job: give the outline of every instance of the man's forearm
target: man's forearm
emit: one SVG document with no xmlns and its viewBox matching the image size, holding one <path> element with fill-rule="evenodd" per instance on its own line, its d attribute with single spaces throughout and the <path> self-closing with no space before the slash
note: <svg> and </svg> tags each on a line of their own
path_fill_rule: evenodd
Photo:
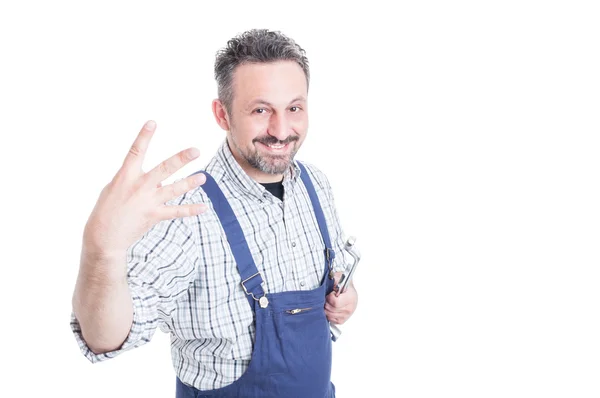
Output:
<svg viewBox="0 0 600 398">
<path fill-rule="evenodd" d="M 111 258 L 95 255 L 89 255 L 84 252 L 82 255 L 79 273 L 73 297 L 73 311 L 80 325 L 83 337 L 89 348 L 96 354 L 115 350 L 119 348 L 127 338 L 133 321 L 133 304 L 127 281 L 125 254 Z"/>
</svg>

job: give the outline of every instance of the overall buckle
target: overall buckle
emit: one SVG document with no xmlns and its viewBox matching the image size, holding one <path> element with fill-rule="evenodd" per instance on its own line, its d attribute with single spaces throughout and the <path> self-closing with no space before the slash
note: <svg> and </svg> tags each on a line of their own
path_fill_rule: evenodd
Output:
<svg viewBox="0 0 600 398">
<path fill-rule="evenodd" d="M 333 249 L 327 248 L 326 247 L 325 252 L 326 260 L 328 265 L 329 271 L 329 279 L 334 279 L 335 274 L 333 270 L 333 260 L 335 257 L 335 252 Z"/>
<path fill-rule="evenodd" d="M 259 298 L 256 298 L 253 293 L 248 291 L 245 285 L 245 283 L 255 277 L 261 275 L 258 272 L 253 275 L 242 281 L 241 284 L 245 293 L 252 296 L 252 298 L 256 301 L 258 301 L 259 305 L 261 308 L 265 308 L 268 306 L 269 302 L 268 298 L 266 297 L 266 293 L 262 294 L 264 295 Z M 265 281 L 261 282 L 260 286 L 263 286 L 263 292 L 264 290 L 264 282 Z"/>
</svg>

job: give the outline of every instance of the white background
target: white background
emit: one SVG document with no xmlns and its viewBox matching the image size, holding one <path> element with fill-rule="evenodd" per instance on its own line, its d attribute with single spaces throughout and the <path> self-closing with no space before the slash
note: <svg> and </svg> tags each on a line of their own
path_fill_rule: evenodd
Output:
<svg viewBox="0 0 600 398">
<path fill-rule="evenodd" d="M 212 73 L 215 52 L 231 37 L 254 26 L 280 30 L 299 41 L 311 61 L 310 131 L 298 158 L 317 164 L 330 178 L 346 233 L 357 236 L 363 258 L 355 280 L 360 295 L 359 306 L 334 348 L 333 380 L 341 397 L 600 397 L 599 188 L 600 16 L 592 1 L 408 2 L 393 6 L 374 0 L 353 5 L 346 2 L 127 2 L 4 2 L 0 8 L 0 158 L 2 174 L 1 215 L 1 355 L 0 396 L 5 397 L 173 397 L 174 379 L 167 335 L 158 332 L 150 344 L 109 361 L 92 366 L 81 354 L 69 329 L 70 301 L 78 267 L 82 229 L 101 189 L 112 178 L 143 122 L 154 118 L 159 126 L 146 161 L 146 170 L 185 147 L 197 146 L 203 155 L 175 176 L 182 177 L 205 166 L 224 137 L 211 115 L 210 104 L 217 92 Z"/>
</svg>

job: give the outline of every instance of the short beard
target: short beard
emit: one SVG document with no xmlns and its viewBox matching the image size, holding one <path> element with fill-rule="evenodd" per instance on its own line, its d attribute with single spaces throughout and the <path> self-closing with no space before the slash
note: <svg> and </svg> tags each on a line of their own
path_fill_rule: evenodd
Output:
<svg viewBox="0 0 600 398">
<path fill-rule="evenodd" d="M 260 154 L 255 148 L 247 153 L 243 150 L 232 140 L 238 152 L 247 162 L 250 166 L 264 173 L 275 175 L 284 174 L 287 169 L 292 165 L 293 159 L 298 149 L 295 145 L 289 155 L 277 156 L 265 156 Z M 282 141 L 279 140 L 271 136 L 264 136 L 266 137 L 255 138 L 252 142 L 253 144 L 258 142 L 267 145 L 281 144 L 280 145 L 290 144 L 299 140 L 299 136 L 290 136 Z"/>
<path fill-rule="evenodd" d="M 271 174 L 275 175 L 284 174 L 286 170 L 290 167 L 293 157 L 293 153 L 289 158 L 286 156 L 271 156 L 269 161 L 266 160 L 265 157 L 260 156 L 257 152 L 255 152 L 249 156 L 243 155 L 248 163 L 253 167 L 258 170 L 264 173 Z"/>
</svg>

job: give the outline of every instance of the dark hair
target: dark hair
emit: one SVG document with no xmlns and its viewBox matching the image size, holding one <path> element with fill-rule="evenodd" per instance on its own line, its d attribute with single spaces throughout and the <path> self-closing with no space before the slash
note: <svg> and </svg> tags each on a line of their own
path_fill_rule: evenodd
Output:
<svg viewBox="0 0 600 398">
<path fill-rule="evenodd" d="M 214 71 L 218 89 L 218 97 L 224 105 L 227 111 L 230 112 L 233 99 L 233 89 L 232 84 L 233 74 L 237 66 L 247 63 L 266 63 L 284 60 L 296 61 L 302 68 L 305 74 L 308 86 L 310 76 L 308 60 L 303 49 L 290 38 L 277 31 L 272 31 L 265 29 L 254 29 L 245 32 L 229 40 L 226 46 L 217 52 Z"/>
</svg>

